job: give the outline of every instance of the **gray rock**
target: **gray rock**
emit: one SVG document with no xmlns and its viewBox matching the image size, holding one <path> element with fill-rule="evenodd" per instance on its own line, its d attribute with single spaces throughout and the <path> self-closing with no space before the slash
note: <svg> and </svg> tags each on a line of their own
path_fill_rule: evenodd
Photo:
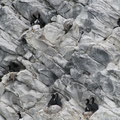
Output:
<svg viewBox="0 0 120 120">
<path fill-rule="evenodd" d="M 40 13 L 42 20 L 46 23 L 50 22 L 50 20 L 55 13 L 53 9 L 49 8 L 47 8 L 46 3 L 45 5 L 43 1 L 41 2 L 40 0 L 40 2 L 36 0 L 25 1 L 21 0 L 17 0 L 15 1 L 14 2 L 14 6 L 20 13 L 21 15 L 22 13 L 22 17 L 23 15 L 26 19 L 31 20 L 32 14 L 33 14 L 38 11 Z"/>
<path fill-rule="evenodd" d="M 77 53 L 75 53 L 72 59 L 73 59 L 73 62 L 76 67 L 79 71 L 87 71 L 91 74 L 95 73 L 95 72 L 99 71 L 100 65 L 100 64 L 96 62 L 88 56 L 86 55 L 80 55 Z"/>
<path fill-rule="evenodd" d="M 52 23 L 47 25 L 46 25 L 44 29 L 44 33 L 43 33 L 46 39 L 51 43 L 57 45 L 60 41 L 60 39 L 64 34 L 63 28 L 64 29 L 62 25 L 55 23 L 54 24 Z"/>
<path fill-rule="evenodd" d="M 40 77 L 41 82 L 48 86 L 52 85 L 58 78 L 56 75 L 48 70 L 40 70 L 39 75 L 39 79 Z"/>
<path fill-rule="evenodd" d="M 49 68 L 55 75 L 59 77 L 63 75 L 64 73 L 64 72 L 61 67 L 52 61 L 51 57 L 44 54 L 42 55 L 41 55 L 40 59 L 39 57 L 40 61 L 42 61 L 45 65 L 45 66 Z"/>
<path fill-rule="evenodd" d="M 106 108 L 100 107 L 98 111 L 89 119 L 92 120 L 97 120 L 95 119 L 104 120 L 106 119 L 111 120 L 119 120 L 119 117 L 117 116 L 113 113 L 107 109 Z"/>
<path fill-rule="evenodd" d="M 34 106 L 37 101 L 36 100 L 34 96 L 30 95 L 25 95 L 20 97 L 20 101 L 22 105 L 20 105 L 24 108 L 22 109 L 28 109 Z"/>
<path fill-rule="evenodd" d="M 99 48 L 93 47 L 89 53 L 88 53 L 90 57 L 99 63 L 105 66 L 107 66 L 107 65 L 110 61 L 110 57 L 109 53 L 105 50 L 103 50 Z"/>
<path fill-rule="evenodd" d="M 119 20 L 120 16 L 120 1 L 118 0 L 67 0 L 1 0 L 0 3 L 0 89 L 1 87 L 0 96 L 0 120 L 72 120 L 85 119 L 83 115 L 84 109 L 86 107 L 85 102 L 86 98 L 95 97 L 95 102 L 99 105 L 99 109 L 90 118 L 90 120 L 119 120 L 120 118 L 120 61 L 120 24 Z M 53 92 L 58 92 L 62 103 L 62 109 L 56 105 L 49 108 L 46 107 L 51 97 L 50 97 Z M 40 22 L 44 21 L 44 25 L 31 25 L 33 14 L 37 15 L 39 12 L 41 16 Z M 20 64 L 20 71 L 16 72 L 9 72 L 9 65 L 12 61 Z"/>
<path fill-rule="evenodd" d="M 23 22 L 19 19 L 18 19 L 12 9 L 6 6 L 2 8 L 0 8 L 0 14 L 1 18 L 0 22 L 1 28 L 2 29 L 12 36 L 13 38 L 18 39 L 20 36 L 24 31 L 24 30 L 28 28 L 28 26 L 23 23 L 25 22 Z M 15 48 L 14 46 L 13 48 Z M 7 22 L 4 22 L 5 21 Z M 7 23 L 9 24 L 6 24 Z"/>
<path fill-rule="evenodd" d="M 14 120 L 18 120 L 18 116 L 14 110 L 14 109 L 1 102 L 0 103 L 0 113 L 4 119 Z"/>
<path fill-rule="evenodd" d="M 1 82 L 0 84 L 0 91 L 1 89 L 0 94 L 0 98 L 2 96 L 5 90 L 5 88 L 3 84 Z"/>
</svg>

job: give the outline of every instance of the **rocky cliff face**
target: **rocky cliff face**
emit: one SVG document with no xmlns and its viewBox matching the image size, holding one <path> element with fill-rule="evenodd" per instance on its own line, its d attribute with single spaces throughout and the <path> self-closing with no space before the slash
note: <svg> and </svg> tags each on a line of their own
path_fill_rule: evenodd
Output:
<svg viewBox="0 0 120 120">
<path fill-rule="evenodd" d="M 96 101 L 99 105 L 99 110 L 91 116 L 90 120 L 120 120 L 120 29 L 118 20 L 120 17 L 120 0 L 0 0 L 0 73 L 0 120 L 84 120 L 82 114 L 85 107 L 85 98 L 95 97 Z M 57 106 L 55 106 L 48 112 L 46 107 L 51 97 L 51 93 L 55 91 L 58 92 L 61 98 L 63 104 L 62 109 Z M 33 24 L 33 13 L 36 18 L 38 12 L 40 15 L 40 23 L 36 25 Z"/>
</svg>

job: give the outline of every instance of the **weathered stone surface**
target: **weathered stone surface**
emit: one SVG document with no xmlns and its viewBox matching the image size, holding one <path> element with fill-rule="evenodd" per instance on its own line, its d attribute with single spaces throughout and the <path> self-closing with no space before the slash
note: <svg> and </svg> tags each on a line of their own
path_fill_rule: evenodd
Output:
<svg viewBox="0 0 120 120">
<path fill-rule="evenodd" d="M 79 53 L 75 53 L 73 57 L 73 62 L 77 69 L 80 71 L 82 70 L 83 71 L 87 71 L 91 74 L 92 74 L 98 71 L 100 67 L 100 64 L 95 61 L 88 56 L 86 55 L 79 55 Z"/>
<path fill-rule="evenodd" d="M 1 18 L 0 23 L 0 28 L 4 30 L 5 32 L 6 30 L 6 33 L 10 34 L 13 38 L 18 39 L 20 36 L 25 30 L 26 29 L 29 27 L 23 22 L 19 19 L 18 19 L 12 9 L 6 6 L 4 7 L 0 7 L 0 14 Z"/>
<path fill-rule="evenodd" d="M 82 114 L 84 111 L 86 98 L 95 97 L 95 101 L 99 106 L 99 110 L 94 113 L 89 120 L 120 120 L 120 45 L 120 20 L 119 22 L 120 14 L 120 0 L 1 0 L 0 3 L 0 120 L 80 120 L 78 119 L 85 120 Z M 53 92 L 58 92 L 62 103 L 62 108 L 56 105 L 49 108 L 47 106 Z M 38 12 L 42 18 L 37 22 L 44 22 L 44 25 L 35 25 L 31 23 L 33 17 L 37 17 Z M 11 66 L 9 65 L 13 62 L 18 63 Z M 19 69 L 15 71 L 18 67 Z"/>
<path fill-rule="evenodd" d="M 95 119 L 103 120 L 107 119 L 108 120 L 119 120 L 119 117 L 115 114 L 113 113 L 109 110 L 105 108 L 101 107 L 100 108 L 90 119 L 91 120 L 97 120 Z"/>
<path fill-rule="evenodd" d="M 23 109 L 28 109 L 34 106 L 37 101 L 36 100 L 34 96 L 30 95 L 25 95 L 20 97 L 20 101 L 22 105 Z"/>
<path fill-rule="evenodd" d="M 55 14 L 55 11 L 51 8 L 46 5 L 44 1 L 40 1 L 40 2 L 36 0 L 29 0 L 31 1 L 25 0 L 26 1 L 21 0 L 17 0 L 15 1 L 14 2 L 14 6 L 20 13 L 21 15 L 22 13 L 22 17 L 23 15 L 26 19 L 31 20 L 31 18 L 32 14 L 36 12 L 37 11 L 40 13 L 41 17 L 45 23 L 51 22 L 50 21 L 51 17 Z"/>
<path fill-rule="evenodd" d="M 59 24 L 53 23 L 55 24 L 52 23 L 50 24 L 45 26 L 44 31 L 44 33 L 43 33 L 46 39 L 51 43 L 56 45 L 57 44 L 60 42 L 60 38 L 64 35 L 63 28 L 63 26 Z"/>
<path fill-rule="evenodd" d="M 14 120 L 18 120 L 18 116 L 16 112 L 13 110 L 15 109 L 13 109 L 2 102 L 0 102 L 0 113 L 4 119 Z"/>
<path fill-rule="evenodd" d="M 16 45 L 13 41 L 15 41 L 15 39 L 14 39 L 8 34 L 2 30 L 0 30 L 0 35 L 1 33 L 0 40 L 0 47 L 4 49 L 6 51 L 13 52 L 14 53 L 17 46 Z"/>
</svg>

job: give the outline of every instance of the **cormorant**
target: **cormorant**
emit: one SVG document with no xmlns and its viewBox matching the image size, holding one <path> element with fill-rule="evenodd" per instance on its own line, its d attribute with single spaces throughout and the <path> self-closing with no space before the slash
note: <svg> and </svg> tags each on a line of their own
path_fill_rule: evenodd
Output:
<svg viewBox="0 0 120 120">
<path fill-rule="evenodd" d="M 62 107 L 61 99 L 60 98 L 58 94 L 59 93 L 55 93 L 51 95 L 52 97 L 49 102 L 48 105 L 49 108 L 51 105 L 60 105 L 58 106 Z"/>
<path fill-rule="evenodd" d="M 92 107 L 90 103 L 89 99 L 86 99 L 86 105 L 85 112 L 90 112 L 92 109 Z"/>
<path fill-rule="evenodd" d="M 46 24 L 41 17 L 40 13 L 37 12 L 32 15 L 31 23 L 30 21 L 31 25 L 36 25 L 36 24 L 40 25 L 41 28 L 45 26 Z"/>
<path fill-rule="evenodd" d="M 91 110 L 93 113 L 97 111 L 99 108 L 97 104 L 95 102 L 95 98 L 94 97 L 90 97 L 92 98 L 90 99 L 92 108 Z"/>
</svg>

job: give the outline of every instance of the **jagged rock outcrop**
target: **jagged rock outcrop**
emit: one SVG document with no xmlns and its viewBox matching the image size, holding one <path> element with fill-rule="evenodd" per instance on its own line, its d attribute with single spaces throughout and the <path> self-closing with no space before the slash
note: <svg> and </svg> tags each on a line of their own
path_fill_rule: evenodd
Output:
<svg viewBox="0 0 120 120">
<path fill-rule="evenodd" d="M 100 108 L 90 117 L 90 120 L 120 120 L 120 45 L 120 27 L 118 23 L 120 16 L 120 0 L 53 0 L 1 0 L 0 3 L 0 120 L 73 120 L 84 120 L 85 118 L 82 113 L 84 112 L 85 104 L 85 99 L 92 97 L 95 97 L 96 101 Z M 48 109 L 47 105 L 53 92 L 58 92 L 62 103 L 62 108 L 56 105 L 52 106 Z M 37 18 L 38 13 L 41 17 L 37 21 L 43 21 L 39 24 L 31 24 L 33 15 Z"/>
</svg>

